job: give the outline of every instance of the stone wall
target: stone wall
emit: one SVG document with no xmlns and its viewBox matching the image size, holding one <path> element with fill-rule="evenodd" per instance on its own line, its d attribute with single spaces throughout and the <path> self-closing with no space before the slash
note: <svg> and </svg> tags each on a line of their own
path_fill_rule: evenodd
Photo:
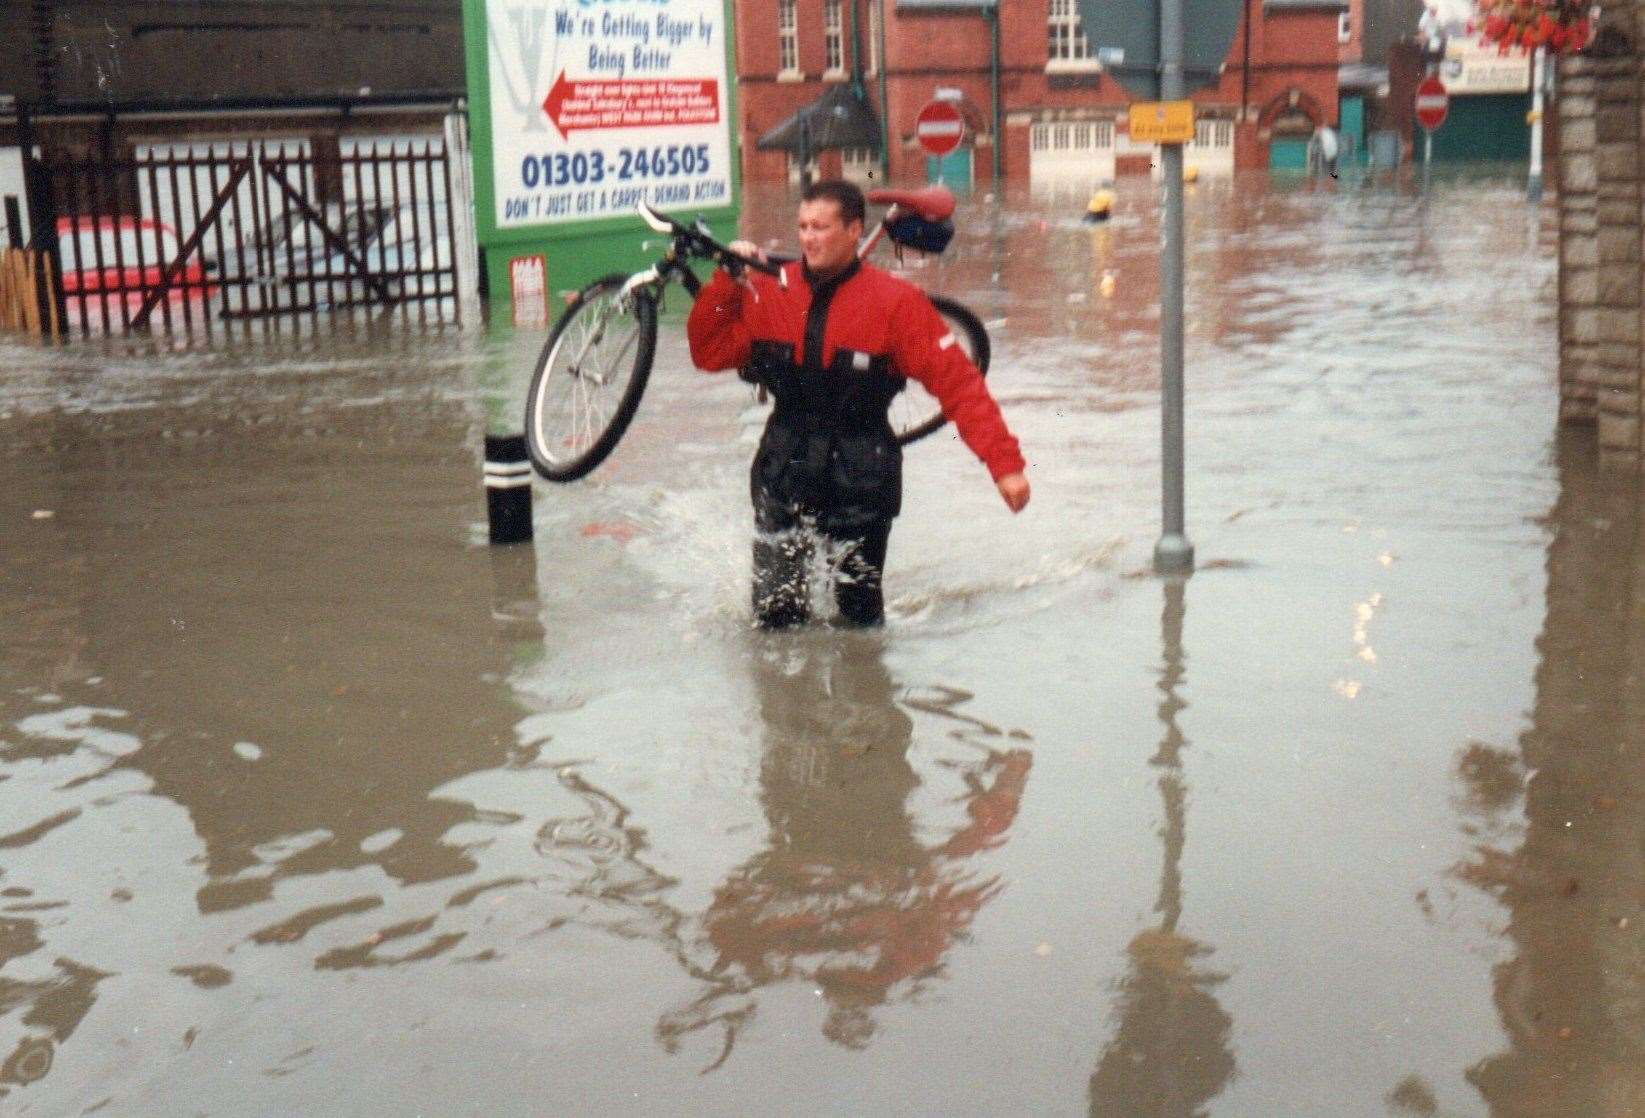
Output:
<svg viewBox="0 0 1645 1118">
<path fill-rule="evenodd" d="M 1641 439 L 1642 343 L 1642 249 L 1645 245 L 1641 187 L 1641 148 L 1645 135 L 1640 99 L 1645 69 L 1631 43 L 1638 41 L 1637 22 L 1642 13 L 1637 3 L 1616 3 L 1605 9 L 1607 31 L 1588 53 L 1560 60 L 1557 107 L 1561 144 L 1559 167 L 1560 243 L 1560 418 L 1568 422 L 1597 423 L 1601 456 L 1613 464 L 1639 466 L 1645 446 Z"/>
</svg>

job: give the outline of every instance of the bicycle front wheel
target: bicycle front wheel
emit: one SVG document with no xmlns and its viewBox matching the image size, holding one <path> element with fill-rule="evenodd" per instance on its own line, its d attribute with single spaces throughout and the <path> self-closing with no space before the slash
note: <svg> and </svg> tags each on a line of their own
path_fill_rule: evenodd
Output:
<svg viewBox="0 0 1645 1118">
<path fill-rule="evenodd" d="M 888 415 L 899 445 L 907 445 L 940 429 L 947 421 L 939 402 L 918 383 L 910 379 L 904 389 L 894 399 Z M 933 295 L 929 297 L 958 344 L 982 374 L 986 377 L 991 356 L 989 339 L 985 329 L 975 315 L 962 305 L 944 296 Z"/>
<path fill-rule="evenodd" d="M 622 295 L 627 276 L 610 274 L 580 291 L 553 327 L 541 353 L 527 395 L 525 429 L 528 452 L 535 470 L 547 480 L 569 483 L 588 474 L 611 453 L 631 422 L 644 390 L 654 358 L 657 333 L 657 312 L 654 294 L 643 289 Z"/>
</svg>

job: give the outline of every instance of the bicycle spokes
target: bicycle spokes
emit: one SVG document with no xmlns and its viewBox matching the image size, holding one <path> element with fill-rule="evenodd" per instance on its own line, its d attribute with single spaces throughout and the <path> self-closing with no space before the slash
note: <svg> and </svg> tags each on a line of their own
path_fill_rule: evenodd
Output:
<svg viewBox="0 0 1645 1118">
<path fill-rule="evenodd" d="M 631 416 L 653 352 L 655 315 L 647 295 L 625 291 L 621 277 L 610 277 L 584 292 L 557 324 L 528 394 L 527 443 L 539 472 L 552 480 L 570 480 L 583 475 L 607 454 Z"/>
</svg>

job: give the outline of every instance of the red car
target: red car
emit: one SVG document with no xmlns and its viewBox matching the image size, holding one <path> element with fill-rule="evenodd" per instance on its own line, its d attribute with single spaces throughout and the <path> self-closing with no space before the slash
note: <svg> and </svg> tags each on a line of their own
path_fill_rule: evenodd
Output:
<svg viewBox="0 0 1645 1118">
<path fill-rule="evenodd" d="M 174 227 L 153 219 L 124 216 L 83 216 L 60 218 L 57 224 L 65 294 L 102 292 L 115 293 L 143 293 L 160 286 L 167 267 L 177 258 L 182 243 Z M 206 271 L 197 253 L 191 255 L 172 280 L 173 290 L 204 290 Z"/>
</svg>

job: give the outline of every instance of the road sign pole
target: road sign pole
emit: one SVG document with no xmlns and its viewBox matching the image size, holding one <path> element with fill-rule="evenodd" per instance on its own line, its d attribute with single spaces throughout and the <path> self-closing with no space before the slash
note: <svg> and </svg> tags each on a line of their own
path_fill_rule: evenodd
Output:
<svg viewBox="0 0 1645 1118">
<path fill-rule="evenodd" d="M 1245 5 L 1226 0 L 1075 0 L 1087 39 L 1104 70 L 1139 100 L 1162 102 L 1152 108 L 1163 125 L 1174 103 L 1180 105 L 1193 90 L 1216 86 Z M 1179 132 L 1165 127 L 1152 138 L 1162 144 L 1161 331 L 1161 399 L 1163 532 L 1155 547 L 1155 571 L 1162 573 L 1187 573 L 1194 567 L 1194 551 L 1184 531 L 1184 286 L 1183 143 L 1193 139 L 1192 104 L 1184 106 L 1186 128 Z"/>
<path fill-rule="evenodd" d="M 1181 142 L 1162 143 L 1163 213 L 1161 267 L 1161 401 L 1162 534 L 1154 550 L 1154 569 L 1161 574 L 1187 573 L 1194 567 L 1194 549 L 1185 535 L 1184 464 L 1184 274 L 1183 151 Z M 1160 99 L 1169 102 L 1185 98 L 1183 0 L 1159 0 Z"/>
<path fill-rule="evenodd" d="M 1544 102 L 1544 85 L 1545 49 L 1539 46 L 1534 49 L 1532 68 L 1532 97 L 1530 143 L 1530 162 L 1527 192 L 1527 200 L 1532 204 L 1541 202 L 1543 191 L 1542 143 L 1542 121 Z"/>
<path fill-rule="evenodd" d="M 1443 84 L 1437 76 L 1430 75 L 1417 85 L 1414 105 L 1416 120 L 1425 131 L 1425 139 L 1423 163 L 1423 191 L 1427 190 L 1432 157 L 1433 132 L 1443 124 L 1448 114 L 1448 94 Z"/>
</svg>

